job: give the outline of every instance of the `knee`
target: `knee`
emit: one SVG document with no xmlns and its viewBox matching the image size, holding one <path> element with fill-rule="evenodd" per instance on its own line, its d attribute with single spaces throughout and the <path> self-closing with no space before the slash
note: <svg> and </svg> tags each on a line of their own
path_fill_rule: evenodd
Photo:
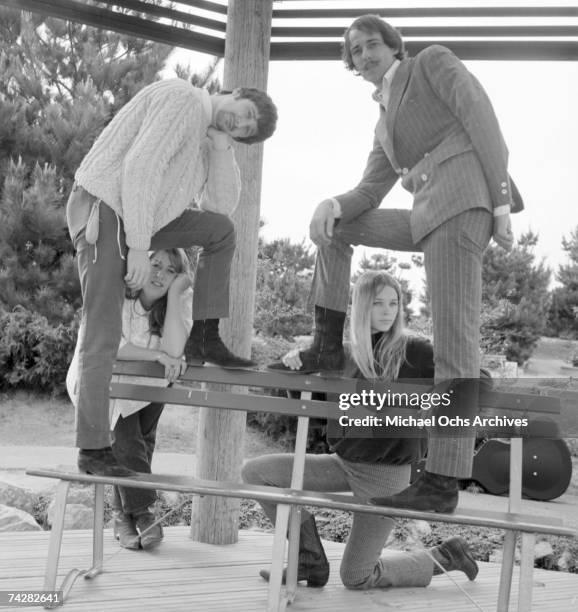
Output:
<svg viewBox="0 0 578 612">
<path fill-rule="evenodd" d="M 229 217 L 225 215 L 217 213 L 213 213 L 215 218 L 214 240 L 220 244 L 234 247 L 236 243 L 236 232 L 235 225 Z"/>
<path fill-rule="evenodd" d="M 255 458 L 247 461 L 243 466 L 241 470 L 241 475 L 243 482 L 251 484 L 264 484 L 264 479 L 262 473 L 262 463 L 261 458 Z"/>
</svg>

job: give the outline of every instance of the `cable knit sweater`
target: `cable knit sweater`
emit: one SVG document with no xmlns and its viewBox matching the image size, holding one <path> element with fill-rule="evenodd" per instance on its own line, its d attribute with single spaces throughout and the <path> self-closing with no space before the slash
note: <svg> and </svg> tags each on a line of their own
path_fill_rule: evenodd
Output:
<svg viewBox="0 0 578 612">
<path fill-rule="evenodd" d="M 212 109 L 208 92 L 180 79 L 170 79 L 153 83 L 140 91 L 129 103 L 124 106 L 100 135 L 82 162 L 75 176 L 76 182 L 93 195 L 101 199 L 123 218 L 128 247 L 141 250 L 149 249 L 151 235 L 176 218 L 195 200 L 203 210 L 231 214 L 237 205 L 240 191 L 240 176 L 232 148 L 223 151 L 214 149 L 206 133 L 211 121 Z"/>
</svg>

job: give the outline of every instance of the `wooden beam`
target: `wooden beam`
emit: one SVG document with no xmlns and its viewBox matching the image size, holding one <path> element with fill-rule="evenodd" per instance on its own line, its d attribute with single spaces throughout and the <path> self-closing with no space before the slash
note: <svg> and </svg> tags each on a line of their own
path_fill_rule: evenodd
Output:
<svg viewBox="0 0 578 612">
<path fill-rule="evenodd" d="M 578 7 L 561 6 L 507 7 L 477 7 L 463 6 L 461 7 L 429 7 L 379 8 L 371 7 L 348 9 L 329 8 L 313 9 L 296 9 L 276 8 L 273 12 L 273 18 L 310 19 L 328 19 L 343 18 L 354 19 L 365 14 L 376 14 L 386 18 L 411 18 L 438 17 L 475 18 L 538 17 L 542 18 L 551 17 L 578 17 Z"/>
<path fill-rule="evenodd" d="M 483 41 L 427 40 L 425 41 L 406 41 L 406 47 L 410 55 L 414 56 L 418 52 L 434 42 L 449 47 L 461 60 L 531 61 L 578 61 L 578 41 L 505 41 L 495 40 Z M 341 57 L 340 42 L 307 42 L 291 43 L 271 42 L 271 60 L 298 60 L 302 61 L 329 60 L 335 60 Z"/>
<path fill-rule="evenodd" d="M 96 0 L 96 2 L 127 9 L 133 11 L 139 12 L 147 16 L 161 18 L 165 18 L 200 27 L 224 34 L 226 29 L 226 22 L 207 18 L 194 14 L 185 12 L 139 0 Z"/>
<path fill-rule="evenodd" d="M 0 5 L 19 10 L 26 10 L 57 18 L 86 24 L 93 27 L 114 31 L 128 35 L 147 39 L 166 44 L 203 52 L 213 55 L 224 56 L 224 41 L 218 38 L 149 20 L 104 9 L 71 0 L 18 0 L 0 0 Z"/>
<path fill-rule="evenodd" d="M 466 38 L 479 37 L 483 38 L 498 37 L 578 37 L 578 25 L 528 26 L 440 26 L 433 25 L 429 26 L 404 26 L 396 28 L 403 34 L 404 39 L 411 37 L 422 37 L 430 39 L 436 37 L 448 37 Z M 287 27 L 272 27 L 272 36 L 282 38 L 341 38 L 346 28 L 342 27 L 311 27 L 307 26 Z"/>
<path fill-rule="evenodd" d="M 433 27 L 412 27 L 400 28 L 406 39 L 406 45 L 411 56 L 432 43 L 442 44 L 452 49 L 462 60 L 547 61 L 574 61 L 578 59 L 578 40 L 560 40 L 559 37 L 577 36 L 578 26 L 563 25 L 559 26 L 504 26 L 500 27 L 474 26 L 455 28 L 451 26 Z M 203 52 L 220 57 L 224 56 L 224 42 L 222 38 L 188 30 L 183 27 L 168 25 L 144 18 L 86 4 L 77 0 L 0 0 L 0 4 L 19 10 L 27 10 L 88 25 L 187 49 Z M 271 59 L 308 61 L 319 60 L 337 60 L 340 56 L 340 43 L 336 41 L 306 41 L 274 41 L 271 45 Z M 142 0 L 97 0 L 101 2 L 135 10 L 146 7 L 154 12 L 156 17 L 184 15 L 183 22 L 222 33 L 225 23 L 161 7 L 155 8 Z M 291 36 L 341 37 L 343 30 L 339 28 L 298 27 L 294 28 L 274 27 L 271 34 L 280 38 Z M 541 9 L 539 13 L 550 16 L 557 12 L 574 16 L 578 15 L 578 7 L 528 7 L 535 16 L 537 8 Z M 224 6 L 198 0 L 186 0 L 185 4 L 205 10 L 218 10 L 223 15 Z M 541 36 L 558 37 L 557 40 L 491 40 L 507 34 L 509 36 Z M 462 36 L 466 35 L 487 36 L 487 40 L 467 40 L 437 39 L 435 35 Z M 412 36 L 427 37 L 419 42 L 411 40 Z"/>
<path fill-rule="evenodd" d="M 237 235 L 237 246 L 232 265 L 229 318 L 221 321 L 221 333 L 226 343 L 237 355 L 250 356 L 253 327 L 263 151 L 263 144 L 244 145 L 236 144 L 235 154 L 241 172 L 242 188 L 240 202 L 233 216 Z M 223 87 L 229 90 L 245 86 L 266 90 L 268 74 L 272 5 L 272 0 L 229 0 L 226 38 Z M 199 413 L 197 456 L 197 474 L 202 478 L 222 480 L 239 480 L 242 463 L 246 415 L 241 412 L 200 408 Z M 191 521 L 191 535 L 195 540 L 215 544 L 237 542 L 238 503 L 218 498 L 200 498 L 194 497 Z"/>
</svg>

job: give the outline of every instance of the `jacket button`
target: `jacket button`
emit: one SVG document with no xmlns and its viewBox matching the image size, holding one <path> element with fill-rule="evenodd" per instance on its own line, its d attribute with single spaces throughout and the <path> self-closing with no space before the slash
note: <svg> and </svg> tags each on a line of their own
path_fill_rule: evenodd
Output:
<svg viewBox="0 0 578 612">
<path fill-rule="evenodd" d="M 409 171 L 407 167 L 403 167 L 405 168 L 402 168 L 401 173 L 404 175 L 408 174 Z"/>
<path fill-rule="evenodd" d="M 421 179 L 424 181 L 426 181 L 428 177 L 427 174 L 423 173 L 425 174 L 421 174 Z"/>
</svg>

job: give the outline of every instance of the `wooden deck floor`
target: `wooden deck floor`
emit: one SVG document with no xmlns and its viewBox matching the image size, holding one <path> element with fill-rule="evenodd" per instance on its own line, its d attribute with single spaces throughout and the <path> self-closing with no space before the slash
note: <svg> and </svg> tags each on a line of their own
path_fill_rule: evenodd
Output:
<svg viewBox="0 0 578 612">
<path fill-rule="evenodd" d="M 258 569 L 268 566 L 272 544 L 272 534 L 242 531 L 237 545 L 215 546 L 190 541 L 186 526 L 165 529 L 165 541 L 158 549 L 151 551 L 128 551 L 119 548 L 109 529 L 105 533 L 105 572 L 92 580 L 78 579 L 64 607 L 65 612 L 138 611 L 258 612 L 266 609 L 267 584 L 258 576 Z M 289 607 L 289 611 L 342 612 L 425 612 L 467 612 L 481 610 L 488 612 L 495 610 L 499 575 L 499 565 L 483 563 L 477 580 L 470 584 L 462 573 L 455 575 L 458 582 L 478 604 L 478 609 L 444 576 L 435 577 L 429 587 L 358 592 L 345 589 L 340 583 L 338 567 L 344 545 L 328 542 L 326 548 L 332 567 L 330 582 L 324 589 L 299 588 L 295 602 Z M 48 532 L 0 533 L 0 590 L 41 590 L 48 540 Z M 578 575 L 540 570 L 535 570 L 533 611 L 578 612 Z M 60 567 L 59 585 L 65 573 L 75 567 L 85 570 L 91 563 L 91 532 L 84 530 L 65 532 Z M 515 573 L 511 609 L 515 609 L 517 594 L 517 577 Z"/>
</svg>

